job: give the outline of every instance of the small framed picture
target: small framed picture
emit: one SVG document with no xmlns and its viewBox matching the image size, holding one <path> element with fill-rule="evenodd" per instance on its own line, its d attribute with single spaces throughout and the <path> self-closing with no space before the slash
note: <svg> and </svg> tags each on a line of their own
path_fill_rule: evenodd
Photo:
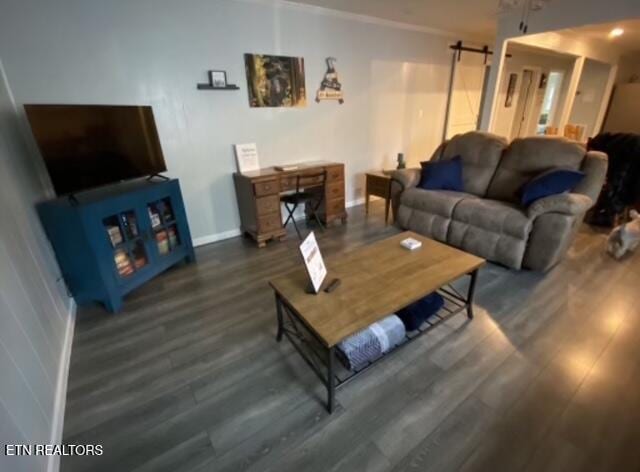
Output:
<svg viewBox="0 0 640 472">
<path fill-rule="evenodd" d="M 226 71 L 209 70 L 209 75 L 210 85 L 217 88 L 224 88 L 227 86 Z"/>
<path fill-rule="evenodd" d="M 512 106 L 513 99 L 515 92 L 518 75 L 515 73 L 510 73 L 506 94 L 505 105 L 506 109 L 507 108 Z"/>
</svg>

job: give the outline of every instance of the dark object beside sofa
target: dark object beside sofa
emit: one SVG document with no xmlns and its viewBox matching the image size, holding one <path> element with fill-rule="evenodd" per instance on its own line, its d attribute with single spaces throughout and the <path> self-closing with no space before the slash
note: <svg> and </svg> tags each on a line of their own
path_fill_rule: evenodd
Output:
<svg viewBox="0 0 640 472">
<path fill-rule="evenodd" d="M 607 157 L 604 153 L 586 150 L 582 145 L 562 138 L 546 137 L 533 137 L 517 139 L 510 144 L 503 137 L 481 132 L 471 132 L 455 137 L 439 146 L 431 160 L 450 159 L 458 155 L 462 157 L 464 192 L 417 189 L 421 174 L 420 169 L 395 170 L 392 176 L 392 200 L 398 225 L 511 268 L 546 271 L 561 261 L 571 243 L 586 212 L 597 198 L 603 185 L 607 167 Z M 541 198 L 525 208 L 520 203 L 520 190 L 527 182 L 541 173 L 556 168 L 579 170 L 585 173 L 585 177 L 572 192 Z"/>
<path fill-rule="evenodd" d="M 623 215 L 626 209 L 640 202 L 640 135 L 631 133 L 603 133 L 590 140 L 587 149 L 600 151 L 606 153 L 609 158 L 609 165 L 605 185 L 595 205 L 587 214 L 586 221 L 591 224 L 611 227 L 615 225 L 618 216 Z"/>
</svg>

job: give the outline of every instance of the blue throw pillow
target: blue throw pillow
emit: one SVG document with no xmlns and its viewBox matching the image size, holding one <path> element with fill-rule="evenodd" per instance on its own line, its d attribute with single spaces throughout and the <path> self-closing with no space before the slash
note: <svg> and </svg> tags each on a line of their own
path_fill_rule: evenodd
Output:
<svg viewBox="0 0 640 472">
<path fill-rule="evenodd" d="M 402 321 L 407 331 L 412 331 L 416 330 L 430 317 L 436 314 L 444 305 L 444 298 L 439 293 L 434 292 L 404 308 L 398 310 L 396 314 Z"/>
<path fill-rule="evenodd" d="M 463 191 L 462 166 L 462 160 L 461 156 L 456 156 L 450 159 L 438 161 L 426 161 L 421 163 L 422 170 L 420 182 L 417 187 L 428 190 L 444 190 Z"/>
<path fill-rule="evenodd" d="M 521 194 L 521 202 L 524 207 L 528 206 L 536 200 L 549 196 L 571 191 L 581 182 L 585 175 L 583 172 L 567 169 L 555 169 L 544 172 L 535 177 L 523 186 Z"/>
</svg>

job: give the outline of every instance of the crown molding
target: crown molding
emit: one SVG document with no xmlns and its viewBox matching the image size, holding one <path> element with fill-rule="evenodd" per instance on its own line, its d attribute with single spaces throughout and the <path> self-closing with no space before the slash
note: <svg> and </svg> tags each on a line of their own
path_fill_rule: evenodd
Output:
<svg viewBox="0 0 640 472">
<path fill-rule="evenodd" d="M 451 39 L 461 39 L 483 43 L 492 42 L 493 39 L 465 33 L 457 32 L 385 19 L 373 16 L 342 11 L 320 6 L 306 4 L 288 0 L 233 0 L 245 3 L 251 3 L 286 9 L 335 18 L 391 28 L 423 33 L 444 37 Z"/>
</svg>

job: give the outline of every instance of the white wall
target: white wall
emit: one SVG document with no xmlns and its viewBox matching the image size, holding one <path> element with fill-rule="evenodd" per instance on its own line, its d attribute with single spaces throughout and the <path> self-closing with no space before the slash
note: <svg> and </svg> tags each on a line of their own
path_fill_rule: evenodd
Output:
<svg viewBox="0 0 640 472">
<path fill-rule="evenodd" d="M 571 56 L 554 56 L 537 51 L 533 49 L 525 50 L 507 46 L 507 53 L 512 55 L 505 59 L 504 71 L 501 78 L 497 97 L 495 121 L 493 133 L 510 138 L 514 116 L 519 100 L 519 94 L 522 81 L 522 68 L 533 68 L 538 74 L 537 80 L 539 84 L 539 73 L 548 73 L 552 71 L 562 71 L 564 75 L 558 102 L 561 103 L 566 93 L 575 58 Z M 506 97 L 510 73 L 516 73 L 518 77 L 516 88 L 511 107 L 505 107 Z M 536 105 L 538 118 L 544 90 L 536 87 L 537 98 Z M 536 115 L 535 108 L 531 115 Z M 558 113 L 553 121 L 555 124 Z M 535 131 L 535 122 L 533 127 Z"/>
<path fill-rule="evenodd" d="M 640 103 L 640 82 L 635 83 L 618 84 L 614 92 L 603 129 L 605 132 L 626 133 L 635 133 L 640 134 L 640 108 L 637 103 Z"/>
<path fill-rule="evenodd" d="M 620 57 L 619 65 L 616 80 L 616 84 L 620 84 L 627 83 L 635 78 L 635 82 L 640 82 L 640 51 L 638 52 L 626 54 Z"/>
<path fill-rule="evenodd" d="M 569 120 L 570 123 L 585 126 L 585 139 L 594 135 L 595 126 L 600 112 L 601 104 L 605 94 L 611 70 L 611 65 L 587 59 L 584 64 L 578 87 L 577 93 L 574 100 Z"/>
<path fill-rule="evenodd" d="M 507 40 L 517 38 L 526 42 L 528 37 L 541 33 L 594 24 L 611 22 L 624 19 L 640 17 L 640 2 L 636 0 L 608 0 L 606 4 L 599 0 L 565 0 L 549 2 L 543 9 L 531 13 L 528 24 L 528 36 L 523 36 L 518 27 L 521 20 L 521 8 L 515 8 L 501 15 L 499 19 L 494 50 L 494 64 L 497 66 L 492 68 L 486 91 L 486 96 L 481 114 L 481 129 L 489 130 L 493 128 L 494 107 L 497 102 L 498 84 L 498 79 L 501 75 L 504 54 Z M 569 41 L 562 35 L 557 36 L 555 42 L 550 34 L 545 38 L 546 45 L 561 52 L 576 54 L 575 50 L 585 46 L 585 53 L 576 53 L 582 56 L 603 61 L 607 60 L 602 51 L 587 41 Z M 614 63 L 618 60 L 616 56 Z"/>
<path fill-rule="evenodd" d="M 60 274 L 34 210 L 34 203 L 48 194 L 41 182 L 41 171 L 28 148 L 0 63 L 0 289 L 0 446 L 0 472 L 31 472 L 45 470 L 48 457 L 8 457 L 4 455 L 4 444 L 29 444 L 58 442 L 61 438 L 64 398 L 66 390 L 66 370 L 70 350 L 73 315 L 63 284 L 57 281 Z"/>
<path fill-rule="evenodd" d="M 321 9 L 267 1 L 209 0 L 145 0 L 110 2 L 101 0 L 4 0 L 0 20 L 0 50 L 17 102 L 131 104 L 153 105 L 170 176 L 180 178 L 194 239 L 236 231 L 239 225 L 231 174 L 235 171 L 232 143 L 257 142 L 262 166 L 313 159 L 326 159 L 344 162 L 347 167 L 347 202 L 361 197 L 365 171 L 394 165 L 396 153 L 404 152 L 412 164 L 430 155 L 441 140 L 451 55 L 448 47 L 456 38 L 362 21 Z M 302 56 L 305 60 L 308 107 L 301 109 L 249 109 L 242 54 L 250 52 Z M 326 56 L 334 56 L 345 93 L 345 104 L 313 102 L 313 97 L 324 74 Z M 229 81 L 238 84 L 242 90 L 233 92 L 196 91 L 196 83 L 204 81 L 206 69 L 226 69 Z"/>
</svg>

